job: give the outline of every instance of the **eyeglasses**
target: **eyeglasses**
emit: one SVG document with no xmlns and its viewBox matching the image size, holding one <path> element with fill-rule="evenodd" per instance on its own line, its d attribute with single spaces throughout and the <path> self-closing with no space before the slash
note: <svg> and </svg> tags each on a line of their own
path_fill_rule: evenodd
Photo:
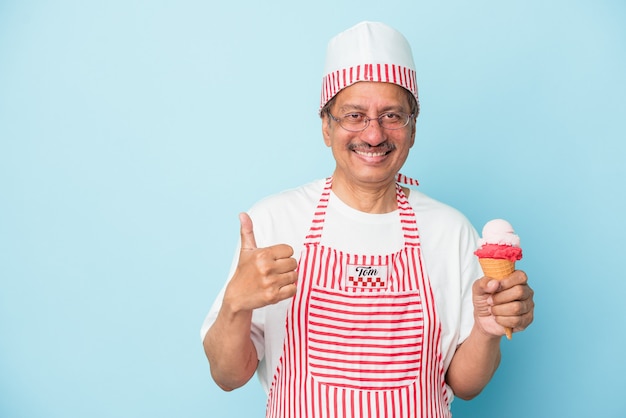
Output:
<svg viewBox="0 0 626 418">
<path fill-rule="evenodd" d="M 395 130 L 403 128 L 408 125 L 409 121 L 415 115 L 398 112 L 387 112 L 382 114 L 376 118 L 370 118 L 360 113 L 349 113 L 340 117 L 336 117 L 329 112 L 326 113 L 345 130 L 353 132 L 359 132 L 365 130 L 369 125 L 371 120 L 377 120 L 381 127 L 388 130 Z"/>
</svg>

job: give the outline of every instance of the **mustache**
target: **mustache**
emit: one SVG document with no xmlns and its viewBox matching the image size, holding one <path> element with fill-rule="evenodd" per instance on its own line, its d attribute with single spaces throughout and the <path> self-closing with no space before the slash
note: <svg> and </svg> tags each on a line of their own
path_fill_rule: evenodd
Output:
<svg viewBox="0 0 626 418">
<path fill-rule="evenodd" d="M 376 151 L 387 152 L 395 150 L 396 146 L 392 144 L 386 141 L 374 146 L 364 142 L 356 143 L 352 143 L 347 146 L 350 151 L 370 151 L 374 150 Z"/>
</svg>

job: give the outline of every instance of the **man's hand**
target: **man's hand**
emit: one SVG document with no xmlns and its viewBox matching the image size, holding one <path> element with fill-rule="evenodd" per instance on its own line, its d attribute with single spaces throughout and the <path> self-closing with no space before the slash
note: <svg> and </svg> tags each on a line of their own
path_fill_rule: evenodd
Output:
<svg viewBox="0 0 626 418">
<path fill-rule="evenodd" d="M 248 311 L 278 302 L 293 296 L 296 292 L 297 272 L 297 262 L 293 255 L 293 248 L 285 244 L 279 244 L 264 248 L 257 248 L 252 221 L 248 214 L 240 213 L 241 231 L 241 249 L 237 268 L 225 292 L 224 305 L 230 306 L 231 312 Z"/>
<path fill-rule="evenodd" d="M 533 321 L 534 305 L 533 297 L 534 291 L 527 285 L 527 275 L 522 271 L 516 270 L 509 276 L 499 281 L 488 277 L 484 277 L 476 281 L 473 285 L 473 294 L 474 314 L 476 322 L 481 331 L 488 335 L 500 336 L 505 334 L 505 328 L 511 328 L 515 332 L 523 330 Z"/>
</svg>

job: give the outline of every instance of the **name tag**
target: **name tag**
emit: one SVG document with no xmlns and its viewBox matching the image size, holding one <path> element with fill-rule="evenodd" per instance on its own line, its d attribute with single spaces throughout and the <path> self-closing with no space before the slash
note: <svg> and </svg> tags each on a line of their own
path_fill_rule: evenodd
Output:
<svg viewBox="0 0 626 418">
<path fill-rule="evenodd" d="M 344 288 L 383 289 L 387 288 L 388 274 L 388 267 L 385 265 L 354 265 L 348 264 L 346 268 L 346 276 L 344 279 Z"/>
</svg>

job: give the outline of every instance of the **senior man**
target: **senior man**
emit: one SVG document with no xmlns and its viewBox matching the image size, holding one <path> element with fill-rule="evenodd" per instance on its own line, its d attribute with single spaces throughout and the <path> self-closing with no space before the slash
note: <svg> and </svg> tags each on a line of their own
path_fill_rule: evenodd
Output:
<svg viewBox="0 0 626 418">
<path fill-rule="evenodd" d="M 228 281 L 207 316 L 201 331 L 213 378 L 222 389 L 231 390 L 243 385 L 256 373 L 268 395 L 266 417 L 448 417 L 453 396 L 470 400 L 486 386 L 500 363 L 500 341 L 506 327 L 520 332 L 533 321 L 533 293 L 522 270 L 501 281 L 483 277 L 475 255 L 477 232 L 460 212 L 415 190 L 417 182 L 399 173 L 415 141 L 419 99 L 411 47 L 401 33 L 381 23 L 363 22 L 332 38 L 328 45 L 320 108 L 322 135 L 337 164 L 331 176 L 264 199 L 241 216 L 241 244 Z"/>
</svg>

